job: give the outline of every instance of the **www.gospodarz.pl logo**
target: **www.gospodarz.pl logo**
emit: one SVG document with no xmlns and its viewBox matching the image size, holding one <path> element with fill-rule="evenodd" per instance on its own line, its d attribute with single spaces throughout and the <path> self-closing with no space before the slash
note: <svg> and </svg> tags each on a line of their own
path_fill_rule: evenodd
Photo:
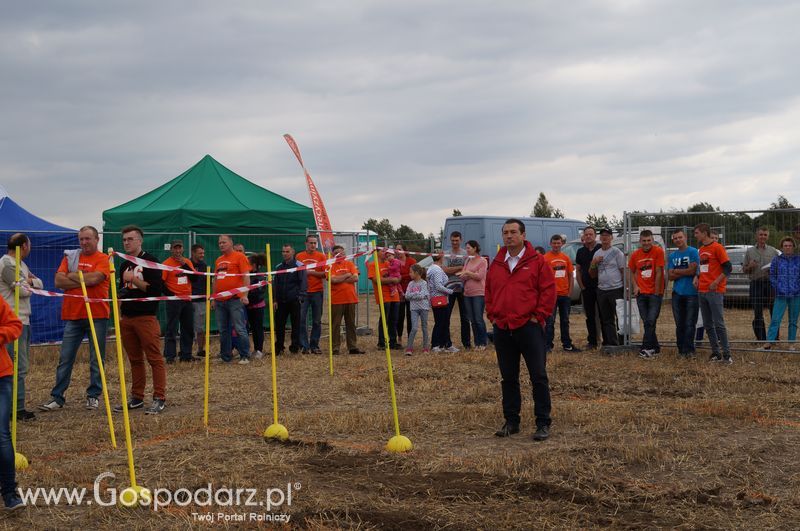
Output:
<svg viewBox="0 0 800 531">
<path fill-rule="evenodd" d="M 288 482 L 285 487 L 270 488 L 260 493 L 256 488 L 231 488 L 223 486 L 215 489 L 210 482 L 204 487 L 190 490 L 185 488 L 174 489 L 158 488 L 151 490 L 144 488 L 135 489 L 130 487 L 120 490 L 113 487 L 103 486 L 103 481 L 116 479 L 115 473 L 105 472 L 96 477 L 91 490 L 85 487 L 35 488 L 18 489 L 20 496 L 26 504 L 31 506 L 42 505 L 47 506 L 68 505 L 75 506 L 94 505 L 105 507 L 120 505 L 128 507 L 140 506 L 150 508 L 154 511 L 174 505 L 182 507 L 193 505 L 199 507 L 226 507 L 257 508 L 268 513 L 291 507 L 294 493 L 302 488 L 299 482 Z"/>
</svg>

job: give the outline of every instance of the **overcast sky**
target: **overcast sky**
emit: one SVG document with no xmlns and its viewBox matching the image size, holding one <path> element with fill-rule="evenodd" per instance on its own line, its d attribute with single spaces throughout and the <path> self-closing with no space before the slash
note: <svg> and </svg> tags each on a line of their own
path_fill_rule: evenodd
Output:
<svg viewBox="0 0 800 531">
<path fill-rule="evenodd" d="M 249 180 L 305 205 L 310 204 L 302 172 L 281 135 L 293 134 L 327 207 L 335 230 L 356 229 L 368 218 L 389 218 L 395 226 L 404 223 L 422 232 L 437 231 L 454 207 L 466 214 L 528 215 L 540 190 L 569 217 L 584 219 L 586 214 L 681 208 L 703 200 L 726 209 L 765 208 L 780 194 L 800 204 L 800 68 L 800 3 L 795 1 L 562 1 L 472 2 L 468 1 L 226 2 L 4 2 L 0 16 L 0 183 L 16 201 L 36 214 L 66 226 L 101 225 L 102 211 L 137 197 L 182 173 L 207 153 Z"/>
</svg>

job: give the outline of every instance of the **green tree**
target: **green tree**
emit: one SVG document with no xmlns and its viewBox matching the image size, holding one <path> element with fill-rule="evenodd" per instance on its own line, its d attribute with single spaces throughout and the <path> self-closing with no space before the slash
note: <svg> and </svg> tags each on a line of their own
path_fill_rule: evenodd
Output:
<svg viewBox="0 0 800 531">
<path fill-rule="evenodd" d="M 563 212 L 551 205 L 543 192 L 540 193 L 531 213 L 531 216 L 535 217 L 556 218 L 564 218 Z"/>
<path fill-rule="evenodd" d="M 615 215 L 612 215 L 610 219 L 604 214 L 599 215 L 591 214 L 587 214 L 586 221 L 587 225 L 594 227 L 598 230 L 603 227 L 608 227 L 614 230 L 622 228 L 623 224 L 622 220 Z"/>
</svg>

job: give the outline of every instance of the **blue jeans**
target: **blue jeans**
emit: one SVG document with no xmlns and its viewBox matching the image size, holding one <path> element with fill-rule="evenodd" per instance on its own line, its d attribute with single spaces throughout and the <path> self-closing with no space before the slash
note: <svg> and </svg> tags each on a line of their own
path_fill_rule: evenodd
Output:
<svg viewBox="0 0 800 531">
<path fill-rule="evenodd" d="M 663 296 L 654 294 L 639 294 L 637 297 L 637 304 L 644 326 L 644 332 L 642 344 L 642 349 L 650 349 L 659 352 L 660 348 L 656 333 L 656 324 L 660 313 Z"/>
<path fill-rule="evenodd" d="M 717 356 L 721 353 L 723 357 L 730 357 L 730 348 L 728 339 L 726 326 L 724 321 L 723 294 L 716 292 L 702 292 L 698 294 L 700 310 L 703 318 L 704 327 L 707 332 L 709 341 L 712 351 L 712 355 Z"/>
<path fill-rule="evenodd" d="M 552 350 L 554 343 L 554 332 L 556 311 L 559 315 L 560 335 L 562 345 L 565 349 L 572 346 L 569 328 L 569 317 L 571 305 L 571 300 L 569 296 L 558 296 L 553 313 L 546 319 L 545 341 L 547 350 Z"/>
<path fill-rule="evenodd" d="M 428 309 L 422 309 L 420 310 L 409 310 L 408 318 L 412 325 L 411 330 L 408 335 L 407 350 L 412 350 L 417 331 L 421 328 L 422 332 L 422 343 L 423 349 L 430 349 L 427 325 L 428 315 Z"/>
<path fill-rule="evenodd" d="M 771 314 L 772 316 L 767 336 L 768 341 L 776 341 L 781 322 L 788 305 L 789 312 L 788 335 L 789 341 L 795 341 L 797 336 L 797 328 L 798 316 L 800 316 L 800 297 L 786 297 L 778 296 L 775 299 Z"/>
<path fill-rule="evenodd" d="M 18 375 L 17 410 L 25 410 L 25 379 L 29 369 L 30 325 L 23 325 L 22 335 L 18 338 L 18 346 L 20 354 L 19 358 Z M 14 342 L 6 345 L 7 350 L 12 361 L 15 361 Z"/>
<path fill-rule="evenodd" d="M 4 498 L 15 493 L 16 489 L 15 472 L 15 452 L 12 443 L 10 422 L 11 418 L 13 382 L 13 376 L 0 377 L 0 492 Z"/>
<path fill-rule="evenodd" d="M 51 392 L 51 396 L 62 406 L 65 401 L 65 393 L 70 384 L 73 367 L 78 350 L 84 337 L 89 337 L 89 347 L 90 383 L 86 391 L 87 397 L 98 398 L 102 392 L 102 383 L 99 366 L 91 337 L 89 319 L 66 320 L 60 353 L 59 363 L 56 373 L 56 382 Z M 105 344 L 108 319 L 93 319 L 94 325 L 97 335 L 101 359 L 105 360 Z"/>
<path fill-rule="evenodd" d="M 250 355 L 249 348 L 249 337 L 247 333 L 244 306 L 240 298 L 235 296 L 230 299 L 222 301 L 218 300 L 215 302 L 216 316 L 220 337 L 220 356 L 223 361 L 228 362 L 232 361 L 232 336 L 231 329 L 235 329 L 238 336 L 245 339 L 237 342 L 237 346 L 241 359 L 248 359 Z"/>
<path fill-rule="evenodd" d="M 312 350 L 319 349 L 319 342 L 321 335 L 321 323 L 323 300 L 323 292 L 315 292 L 313 293 L 307 293 L 304 299 L 301 307 L 300 324 L 300 347 L 307 350 Z M 311 308 L 312 320 L 311 333 L 309 342 L 307 319 L 308 320 L 309 307 Z"/>
<path fill-rule="evenodd" d="M 487 333 L 485 322 L 483 317 L 485 308 L 485 296 L 464 296 L 466 313 L 472 326 L 472 329 L 475 341 L 475 346 L 486 346 L 488 342 Z"/>
<path fill-rule="evenodd" d="M 678 353 L 684 355 L 693 354 L 695 351 L 694 343 L 699 306 L 697 295 L 681 295 L 673 292 L 672 297 L 672 308 L 676 329 L 676 340 Z"/>
</svg>

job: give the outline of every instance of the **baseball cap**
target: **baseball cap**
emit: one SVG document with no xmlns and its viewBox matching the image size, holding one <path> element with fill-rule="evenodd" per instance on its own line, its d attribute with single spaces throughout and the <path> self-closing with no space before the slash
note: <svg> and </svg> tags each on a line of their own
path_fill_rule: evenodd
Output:
<svg viewBox="0 0 800 531">
<path fill-rule="evenodd" d="M 608 227 L 604 227 L 599 230 L 599 234 L 606 234 L 613 235 L 613 231 L 609 228 Z"/>
<path fill-rule="evenodd" d="M 175 247 L 178 246 L 183 247 L 183 243 L 182 240 L 177 239 L 171 241 L 171 247 Z"/>
</svg>

